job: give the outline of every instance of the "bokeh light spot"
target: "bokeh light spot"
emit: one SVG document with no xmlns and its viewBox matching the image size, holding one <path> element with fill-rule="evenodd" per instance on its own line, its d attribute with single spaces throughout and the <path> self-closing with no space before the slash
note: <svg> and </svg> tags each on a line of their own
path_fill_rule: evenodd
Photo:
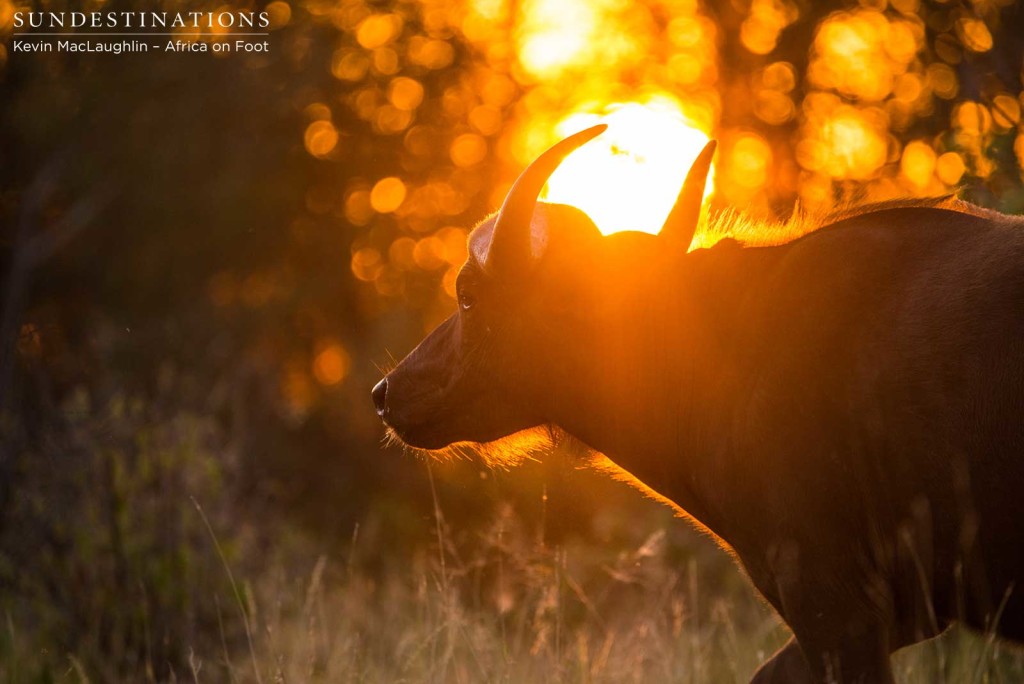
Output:
<svg viewBox="0 0 1024 684">
<path fill-rule="evenodd" d="M 765 89 L 758 93 L 754 102 L 754 112 L 758 118 L 772 125 L 780 125 L 792 119 L 796 112 L 795 104 L 789 96 L 781 92 Z"/>
<path fill-rule="evenodd" d="M 388 249 L 388 259 L 390 263 L 401 270 L 409 271 L 414 269 L 416 265 L 413 254 L 417 241 L 409 237 L 402 237 L 395 240 Z"/>
<path fill-rule="evenodd" d="M 0 31 L 8 31 L 13 27 L 15 14 L 17 10 L 22 9 L 9 0 L 0 0 Z"/>
<path fill-rule="evenodd" d="M 924 188 L 932 180 L 937 161 L 935 152 L 927 143 L 920 141 L 912 141 L 904 149 L 900 162 L 901 172 L 906 179 L 918 189 Z"/>
<path fill-rule="evenodd" d="M 444 257 L 447 262 L 454 266 L 461 266 L 466 260 L 468 256 L 467 239 L 467 233 L 462 229 L 455 227 L 447 227 L 437 232 L 437 237 L 443 242 L 444 248 Z"/>
<path fill-rule="evenodd" d="M 787 62 L 776 62 L 764 68 L 760 75 L 763 86 L 776 91 L 787 93 L 794 89 L 796 82 L 796 75 L 794 66 Z"/>
<path fill-rule="evenodd" d="M 980 103 L 971 101 L 966 101 L 957 105 L 954 109 L 952 117 L 952 123 L 957 132 L 958 140 L 966 147 L 975 147 L 977 137 L 987 134 L 991 128 L 992 120 L 991 114 L 986 106 Z"/>
<path fill-rule="evenodd" d="M 772 156 L 771 148 L 762 137 L 752 132 L 745 132 L 738 135 L 732 143 L 728 151 L 728 173 L 730 178 L 735 184 L 748 189 L 758 189 L 766 183 Z"/>
<path fill-rule="evenodd" d="M 947 152 L 939 156 L 936 162 L 936 175 L 944 184 L 952 186 L 958 184 L 966 170 L 965 164 L 961 155 L 955 152 Z"/>
<path fill-rule="evenodd" d="M 374 113 L 374 127 L 376 131 L 385 134 L 394 134 L 402 132 L 412 123 L 413 113 L 390 104 L 389 104 L 378 108 Z"/>
<path fill-rule="evenodd" d="M 320 384 L 326 386 L 333 386 L 342 382 L 348 374 L 351 364 L 351 359 L 343 347 L 335 341 L 327 340 L 320 343 L 320 350 L 316 353 L 313 363 L 313 375 Z"/>
<path fill-rule="evenodd" d="M 383 266 L 381 255 L 379 251 L 373 248 L 367 248 L 357 249 L 353 254 L 351 261 L 351 269 L 353 273 L 359 280 L 368 281 L 372 281 L 377 278 Z"/>
<path fill-rule="evenodd" d="M 957 76 L 955 72 L 950 66 L 940 63 L 930 64 L 927 70 L 927 77 L 929 85 L 937 96 L 944 99 L 953 99 L 957 94 L 959 87 Z"/>
<path fill-rule="evenodd" d="M 503 121 L 501 111 L 496 107 L 489 105 L 480 105 L 471 110 L 469 117 L 469 123 L 482 134 L 487 136 L 496 134 L 500 131 Z"/>
<path fill-rule="evenodd" d="M 984 21 L 978 18 L 970 17 L 965 17 L 958 20 L 956 25 L 957 33 L 964 45 L 970 50 L 976 52 L 984 52 L 990 50 L 993 46 L 993 38 L 987 26 Z"/>
<path fill-rule="evenodd" d="M 994 97 L 991 108 L 994 125 L 1004 131 L 1013 127 L 1020 121 L 1021 113 L 1021 108 L 1020 101 L 1015 97 L 1005 94 L 1001 94 Z"/>
<path fill-rule="evenodd" d="M 417 265 L 424 270 L 433 270 L 446 265 L 445 254 L 445 244 L 441 239 L 435 236 L 429 236 L 418 241 L 415 246 L 413 252 L 413 257 Z"/>
<path fill-rule="evenodd" d="M 403 23 L 401 18 L 395 14 L 377 14 L 366 18 L 357 28 L 356 35 L 357 42 L 366 49 L 374 49 L 384 46 L 396 38 L 401 31 Z"/>
<path fill-rule="evenodd" d="M 316 121 L 318 120 L 331 121 L 332 117 L 332 112 L 329 106 L 321 102 L 313 102 L 306 106 L 303 111 L 306 117 L 309 121 Z"/>
<path fill-rule="evenodd" d="M 797 158 L 804 167 L 812 170 L 823 171 L 833 178 L 862 180 L 870 178 L 886 163 L 888 150 L 887 143 L 884 133 L 884 114 L 874 109 L 860 109 L 845 105 L 834 106 L 826 97 L 816 103 L 821 107 L 812 107 L 814 115 L 809 124 L 809 134 L 797 147 Z"/>
<path fill-rule="evenodd" d="M 371 220 L 375 213 L 370 201 L 370 191 L 363 189 L 359 189 L 353 191 L 348 194 L 345 200 L 344 212 L 347 220 L 354 225 L 360 226 L 366 224 Z"/>
<path fill-rule="evenodd" d="M 338 79 L 355 82 L 361 80 L 366 74 L 370 65 L 370 61 L 365 51 L 348 48 L 341 48 L 333 53 L 331 67 L 332 74 Z"/>
<path fill-rule="evenodd" d="M 373 51 L 372 58 L 372 63 L 374 71 L 378 74 L 387 76 L 392 75 L 398 72 L 400 68 L 400 62 L 397 51 L 389 47 L 382 47 Z"/>
<path fill-rule="evenodd" d="M 460 167 L 468 167 L 476 165 L 485 159 L 487 154 L 487 144 L 484 138 L 478 134 L 468 133 L 459 136 L 454 140 L 450 148 L 450 156 L 453 162 Z"/>
<path fill-rule="evenodd" d="M 740 27 L 740 39 L 742 43 L 750 52 L 761 55 L 765 55 L 771 52 L 776 46 L 781 31 L 798 18 L 799 13 L 795 5 L 787 0 L 752 0 L 750 7 L 750 12 Z"/>
<path fill-rule="evenodd" d="M 448 42 L 440 39 L 430 39 L 420 36 L 410 39 L 408 50 L 408 58 L 414 64 L 435 70 L 447 67 L 454 60 L 454 50 Z"/>
<path fill-rule="evenodd" d="M 380 213 L 390 213 L 396 211 L 404 202 L 406 195 L 406 186 L 399 177 L 386 177 L 377 182 L 370 193 L 370 203 L 374 210 Z"/>
<path fill-rule="evenodd" d="M 292 14 L 291 7 L 288 3 L 281 0 L 275 0 L 266 5 L 265 9 L 269 23 L 269 28 L 274 29 L 278 29 L 288 25 L 291 19 Z"/>
<path fill-rule="evenodd" d="M 313 156 L 322 158 L 327 156 L 336 148 L 339 138 L 338 132 L 334 126 L 330 121 L 322 120 L 318 120 L 310 123 L 305 132 L 304 140 L 307 151 Z"/>
<path fill-rule="evenodd" d="M 389 86 L 389 92 L 388 96 L 390 103 L 400 110 L 409 111 L 415 110 L 422 102 L 424 95 L 424 88 L 417 80 L 407 77 L 399 77 L 392 80 Z"/>
</svg>

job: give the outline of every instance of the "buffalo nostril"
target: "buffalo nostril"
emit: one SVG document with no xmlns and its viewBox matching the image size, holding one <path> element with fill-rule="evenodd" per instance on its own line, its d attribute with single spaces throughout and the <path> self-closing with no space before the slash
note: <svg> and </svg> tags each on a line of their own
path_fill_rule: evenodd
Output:
<svg viewBox="0 0 1024 684">
<path fill-rule="evenodd" d="M 386 399 L 388 382 L 386 377 L 385 377 L 375 385 L 372 391 L 372 397 L 376 410 L 377 415 L 382 418 L 384 417 L 386 410 Z"/>
</svg>

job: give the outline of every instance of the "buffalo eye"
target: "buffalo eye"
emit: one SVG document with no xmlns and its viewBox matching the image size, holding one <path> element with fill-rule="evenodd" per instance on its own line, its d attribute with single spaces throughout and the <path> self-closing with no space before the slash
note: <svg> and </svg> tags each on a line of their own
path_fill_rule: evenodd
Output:
<svg viewBox="0 0 1024 684">
<path fill-rule="evenodd" d="M 458 294 L 458 302 L 459 308 L 463 311 L 468 311 L 473 308 L 476 302 L 475 297 L 464 291 L 460 291 Z"/>
</svg>

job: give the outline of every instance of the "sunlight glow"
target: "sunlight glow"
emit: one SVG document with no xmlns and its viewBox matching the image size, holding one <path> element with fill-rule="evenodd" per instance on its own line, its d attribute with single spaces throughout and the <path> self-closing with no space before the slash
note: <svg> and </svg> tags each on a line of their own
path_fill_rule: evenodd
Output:
<svg viewBox="0 0 1024 684">
<path fill-rule="evenodd" d="M 597 19 L 594 8 L 589 3 L 582 0 L 562 0 L 556 3 L 549 0 L 530 0 L 523 13 L 524 21 L 520 29 L 518 54 L 522 64 L 532 74 L 538 76 L 549 76 L 574 63 L 581 61 L 581 57 L 593 40 L 593 34 Z"/>
<path fill-rule="evenodd" d="M 807 77 L 812 84 L 837 91 L 863 100 L 880 101 L 892 93 L 896 78 L 910 69 L 924 42 L 924 29 L 911 21 L 889 17 L 878 11 L 863 9 L 851 13 L 839 12 L 829 17 L 821 24 L 814 43 L 814 55 L 808 68 Z"/>
<path fill-rule="evenodd" d="M 550 179 L 544 198 L 548 201 L 573 205 L 585 211 L 605 235 L 629 229 L 657 234 L 672 207 L 691 164 L 709 139 L 707 134 L 687 122 L 680 107 L 674 100 L 664 99 L 643 104 L 633 103 L 615 105 L 607 109 L 607 115 L 575 114 L 562 121 L 556 128 L 561 137 L 598 123 L 609 124 L 607 131 L 569 156 Z M 713 182 L 710 177 L 704 196 L 710 194 Z"/>
<path fill-rule="evenodd" d="M 630 5 L 619 0 L 523 0 L 518 15 L 515 32 L 516 54 L 520 65 L 530 78 L 549 80 L 593 68 L 597 63 L 607 68 L 625 62 L 641 53 L 642 44 L 636 37 L 648 31 L 647 12 L 629 11 Z"/>
</svg>

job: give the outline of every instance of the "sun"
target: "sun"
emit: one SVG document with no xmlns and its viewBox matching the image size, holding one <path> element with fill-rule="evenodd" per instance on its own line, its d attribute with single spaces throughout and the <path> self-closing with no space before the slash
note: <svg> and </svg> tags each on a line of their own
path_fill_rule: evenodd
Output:
<svg viewBox="0 0 1024 684">
<path fill-rule="evenodd" d="M 566 118 L 556 128 L 562 137 L 598 123 L 608 123 L 608 130 L 567 157 L 550 179 L 544 199 L 549 202 L 568 204 L 586 211 L 604 235 L 629 230 L 656 234 L 670 211 L 691 164 L 709 139 L 707 133 L 688 123 L 679 107 L 672 101 L 653 103 L 621 103 L 607 107 L 604 114 L 577 114 Z M 713 168 L 704 195 L 711 193 Z"/>
</svg>

